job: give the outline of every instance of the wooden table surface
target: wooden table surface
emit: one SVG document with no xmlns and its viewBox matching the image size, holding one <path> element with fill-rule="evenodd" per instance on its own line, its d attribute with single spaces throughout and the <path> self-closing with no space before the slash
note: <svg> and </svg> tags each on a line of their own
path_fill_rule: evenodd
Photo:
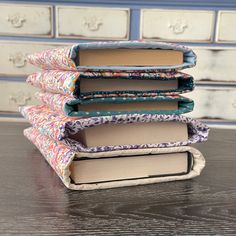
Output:
<svg viewBox="0 0 236 236">
<path fill-rule="evenodd" d="M 0 129 L 0 211 L 0 235 L 182 235 L 236 235 L 236 130 L 211 129 L 209 142 L 197 146 L 204 154 L 207 164 L 201 176 L 191 180 L 132 187 L 82 192 L 67 190 L 37 150 L 22 134 L 23 128 L 29 126 L 25 123 L 0 122 Z"/>
</svg>

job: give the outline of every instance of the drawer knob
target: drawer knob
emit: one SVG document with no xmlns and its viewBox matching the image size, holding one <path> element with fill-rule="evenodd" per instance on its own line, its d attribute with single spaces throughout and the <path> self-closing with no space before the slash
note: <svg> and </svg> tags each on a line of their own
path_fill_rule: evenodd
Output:
<svg viewBox="0 0 236 236">
<path fill-rule="evenodd" d="M 168 26 L 171 30 L 172 28 L 173 33 L 176 34 L 183 34 L 185 30 L 188 26 L 188 25 L 185 21 L 181 19 L 177 19 L 174 23 L 169 23 Z"/>
<path fill-rule="evenodd" d="M 7 21 L 11 23 L 11 25 L 15 28 L 21 28 L 23 25 L 25 21 L 26 23 L 26 19 L 18 13 L 15 14 L 11 16 L 8 16 Z"/>
<path fill-rule="evenodd" d="M 27 61 L 26 56 L 27 55 L 22 54 L 24 53 L 18 52 L 14 55 L 10 55 L 9 57 L 9 61 L 11 61 L 15 67 L 20 68 L 24 67 L 25 66 Z"/>
<path fill-rule="evenodd" d="M 103 23 L 101 18 L 94 16 L 90 16 L 88 17 L 84 17 L 83 25 L 86 27 L 87 27 L 88 30 L 93 31 L 98 31 L 100 27 Z"/>
<path fill-rule="evenodd" d="M 31 100 L 31 97 L 29 95 L 25 94 L 21 91 L 19 93 L 10 95 L 9 100 L 9 101 L 13 101 L 16 105 L 21 106 L 27 105 L 27 101 Z"/>
<path fill-rule="evenodd" d="M 236 108 L 236 99 L 235 99 L 232 104 L 233 108 Z"/>
</svg>

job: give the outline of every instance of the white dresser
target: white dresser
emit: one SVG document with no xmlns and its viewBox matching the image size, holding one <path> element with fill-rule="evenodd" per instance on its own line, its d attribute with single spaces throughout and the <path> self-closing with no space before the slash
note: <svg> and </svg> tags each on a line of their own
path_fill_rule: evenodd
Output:
<svg viewBox="0 0 236 236">
<path fill-rule="evenodd" d="M 192 74 L 197 82 L 195 92 L 185 95 L 194 99 L 195 103 L 195 110 L 189 115 L 198 118 L 205 118 L 215 120 L 236 122 L 236 11 L 233 4 L 231 8 L 222 6 L 218 7 L 210 6 L 206 7 L 198 6 L 192 6 L 194 2 L 187 4 L 183 7 L 173 4 L 172 0 L 162 4 L 158 0 L 155 4 L 151 1 L 134 3 L 130 0 L 125 3 L 121 1 L 116 5 L 111 1 L 104 4 L 88 0 L 82 3 L 75 1 L 65 3 L 61 1 L 44 4 L 39 2 L 0 3 L 0 10 L 0 91 L 2 95 L 0 101 L 0 116 L 16 112 L 19 105 L 34 104 L 38 103 L 33 96 L 35 89 L 24 83 L 26 75 L 38 70 L 27 63 L 26 58 L 28 54 L 50 48 L 66 45 L 71 45 L 76 42 L 99 40 L 132 40 L 136 39 L 175 42 L 182 43 L 193 48 L 198 56 L 197 67 L 183 71 Z"/>
</svg>

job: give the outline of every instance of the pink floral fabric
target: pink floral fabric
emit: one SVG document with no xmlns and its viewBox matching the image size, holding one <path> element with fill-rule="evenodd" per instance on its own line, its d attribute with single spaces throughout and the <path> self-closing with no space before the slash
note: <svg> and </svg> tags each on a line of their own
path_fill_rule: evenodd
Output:
<svg viewBox="0 0 236 236">
<path fill-rule="evenodd" d="M 35 96 L 42 104 L 46 105 L 52 110 L 59 113 L 60 114 L 67 115 L 64 113 L 66 113 L 64 109 L 65 109 L 65 104 L 69 103 L 74 100 L 74 98 L 67 96 L 66 96 L 59 94 L 55 94 L 40 92 L 36 92 Z"/>
<path fill-rule="evenodd" d="M 85 71 L 144 71 L 154 72 L 163 71 L 178 70 L 190 67 L 193 67 L 196 63 L 196 56 L 192 50 L 184 46 L 171 43 L 160 42 L 130 41 L 112 41 L 108 42 L 102 42 L 82 43 L 68 47 L 59 48 L 46 50 L 42 52 L 36 53 L 28 56 L 28 62 L 43 69 L 50 69 L 69 70 L 76 71 L 77 69 Z M 81 66 L 76 64 L 80 50 L 89 49 L 112 49 L 115 48 L 129 48 L 136 49 L 134 48 L 151 49 L 162 49 L 182 51 L 184 56 L 184 63 L 180 65 L 172 66 L 163 66 L 141 67 L 111 66 L 96 67 L 90 66 Z"/>
<path fill-rule="evenodd" d="M 157 103 L 160 102 L 165 102 L 169 101 L 174 102 L 178 102 L 178 108 L 174 110 L 151 110 L 147 113 L 153 114 L 181 114 L 186 113 L 192 111 L 193 107 L 193 100 L 178 95 L 166 96 L 141 97 L 137 98 L 136 97 L 124 98 L 120 99 L 115 97 L 111 98 L 101 98 L 103 99 L 98 98 L 85 101 L 80 99 L 75 99 L 71 97 L 60 94 L 56 94 L 44 92 L 36 92 L 35 96 L 41 103 L 46 105 L 52 110 L 70 117 L 86 117 L 107 115 L 132 114 L 136 114 L 134 113 L 141 114 L 148 112 L 140 110 L 137 106 L 137 111 L 118 111 L 112 110 L 108 111 L 96 110 L 87 112 L 82 109 L 74 108 L 81 104 L 102 103 L 123 103 L 128 100 L 128 102 L 144 102 L 149 101 Z"/>
<path fill-rule="evenodd" d="M 63 70 L 75 70 L 76 68 L 76 66 L 72 59 L 71 61 L 70 55 L 71 51 L 71 47 L 60 47 L 62 48 L 48 49 L 41 52 L 36 53 L 28 56 L 28 62 L 34 65 L 44 69 L 51 68 L 55 67 L 56 68 Z"/>
<path fill-rule="evenodd" d="M 155 73 L 133 72 L 79 72 L 71 71 L 49 70 L 45 70 L 45 71 L 34 73 L 28 76 L 27 82 L 36 87 L 40 88 L 41 90 L 53 93 L 57 93 L 73 97 L 80 97 L 84 99 L 94 98 L 99 97 L 113 97 L 118 96 L 122 97 L 145 96 L 156 96 L 157 94 L 170 95 L 179 94 L 189 92 L 194 88 L 193 80 L 191 76 L 187 74 L 180 72 L 167 72 L 165 73 L 161 72 Z M 99 93 L 91 95 L 90 94 L 82 95 L 80 93 L 80 85 L 79 83 L 81 78 L 85 78 L 87 79 L 91 78 L 102 79 L 107 79 L 107 80 L 115 78 L 132 79 L 144 79 L 148 80 L 152 79 L 159 80 L 183 80 L 182 85 L 186 80 L 186 83 L 192 84 L 192 85 L 181 88 L 171 92 L 154 92 L 126 93 L 117 93 L 101 94 Z"/>
<path fill-rule="evenodd" d="M 35 128 L 28 128 L 24 130 L 24 134 L 39 150 L 60 178 L 66 187 L 75 190 L 85 190 L 100 189 L 111 188 L 144 184 L 149 184 L 154 183 L 188 179 L 198 176 L 201 172 L 205 165 L 205 160 L 201 153 L 197 150 L 193 148 L 188 146 L 184 146 L 168 148 L 160 148 L 138 149 L 134 150 L 114 151 L 107 154 L 106 152 L 96 153 L 94 155 L 85 153 L 81 153 L 72 151 L 69 147 L 62 143 L 54 140 L 45 135 L 41 133 Z M 144 155 L 168 153 L 176 153 L 179 152 L 189 152 L 193 159 L 193 165 L 189 173 L 184 175 L 178 176 L 174 176 L 158 177 L 146 179 L 132 180 L 125 180 L 112 182 L 91 184 L 86 184 L 76 185 L 71 182 L 70 175 L 70 165 L 72 161 L 76 158 L 84 157 L 91 158 L 107 157 L 108 155 L 112 158 L 117 156 L 140 155 Z"/>
</svg>

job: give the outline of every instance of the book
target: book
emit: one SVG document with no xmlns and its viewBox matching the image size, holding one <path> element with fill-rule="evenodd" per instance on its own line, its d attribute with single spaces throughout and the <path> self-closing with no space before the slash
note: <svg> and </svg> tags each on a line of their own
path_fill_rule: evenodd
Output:
<svg viewBox="0 0 236 236">
<path fill-rule="evenodd" d="M 120 49 L 106 49 L 100 48 L 102 49 L 84 49 L 80 50 L 80 51 L 75 59 L 75 64 L 82 66 L 158 66 L 156 65 L 163 66 L 167 66 L 178 65 L 183 63 L 183 52 L 181 51 L 158 49 L 154 50 L 150 49 L 138 49 L 134 48 L 126 49 L 118 48 Z"/>
<path fill-rule="evenodd" d="M 156 73 L 128 72 L 105 72 L 107 73 L 86 71 L 84 72 L 69 71 L 49 70 L 45 70 L 40 72 L 34 73 L 28 76 L 27 82 L 36 87 L 37 87 L 46 92 L 61 94 L 74 97 L 74 98 L 87 99 L 91 98 L 116 97 L 116 96 L 123 97 L 145 96 L 174 95 L 192 91 L 194 87 L 193 77 L 187 74 L 180 72 L 168 72 L 164 73 L 160 72 Z"/>
<path fill-rule="evenodd" d="M 73 150 L 76 151 L 93 153 L 94 152 L 109 151 L 129 149 L 151 148 L 160 147 L 170 147 L 187 145 L 208 140 L 207 139 L 209 130 L 207 126 L 199 121 L 180 115 L 165 115 L 139 114 L 103 116 L 82 118 L 67 117 L 52 110 L 50 110 L 46 105 L 40 105 L 36 106 L 25 106 L 20 108 L 22 115 L 36 128 L 42 133 L 57 141 L 63 142 Z M 93 128 L 96 129 L 96 137 L 97 142 L 104 139 L 104 142 L 102 146 L 93 146 L 89 147 L 80 142 L 77 138 L 84 129 L 90 132 Z M 158 131 L 162 132 L 160 136 Z M 127 140 L 126 144 L 123 139 Z M 120 128 L 116 128 L 119 124 Z M 130 136 L 130 140 L 126 139 Z M 172 129 L 176 127 L 174 131 Z M 107 131 L 105 132 L 103 128 Z"/>
<path fill-rule="evenodd" d="M 94 126 L 87 129 L 82 130 L 76 134 L 69 135 L 68 137 L 79 142 L 84 146 L 89 148 L 97 146 L 108 146 L 131 145 L 140 145 L 160 143 L 175 142 L 182 142 L 188 139 L 188 133 L 187 124 L 179 122 L 149 122 L 147 123 L 143 123 L 113 124 L 102 124 L 98 126 Z"/>
<path fill-rule="evenodd" d="M 181 153 L 160 154 L 148 155 L 126 156 L 116 157 L 108 158 L 110 157 L 100 158 L 87 158 L 75 159 L 70 166 L 71 178 L 75 184 L 80 184 L 97 183 L 122 180 L 131 180 L 135 179 L 148 178 L 178 175 L 184 175 L 188 173 L 192 162 L 191 158 L 186 151 Z"/>
<path fill-rule="evenodd" d="M 35 95 L 38 100 L 42 103 L 46 105 L 51 109 L 70 117 L 86 117 L 97 116 L 110 115 L 133 114 L 148 114 L 146 113 L 155 114 L 180 114 L 192 111 L 194 104 L 192 100 L 178 95 L 168 96 L 144 97 L 131 97 L 123 98 L 119 97 L 105 98 L 97 98 L 84 100 L 80 99 L 76 99 L 63 95 L 59 94 L 55 94 L 43 92 L 37 92 Z"/>
<path fill-rule="evenodd" d="M 81 43 L 72 46 L 46 50 L 42 52 L 33 54 L 28 56 L 29 63 L 44 69 L 74 70 L 95 71 L 151 71 L 160 71 L 158 70 L 167 71 L 187 68 L 195 66 L 196 60 L 196 56 L 192 50 L 184 46 L 169 43 L 144 41 L 118 41 L 114 42 L 103 42 Z"/>
<path fill-rule="evenodd" d="M 101 91 L 105 92 L 128 91 L 132 91 L 132 90 L 145 92 L 146 91 L 156 91 L 160 90 L 163 92 L 171 90 L 176 90 L 178 87 L 178 81 L 176 80 L 163 80 L 131 79 L 122 79 L 118 78 L 106 79 L 89 79 L 81 78 L 80 81 L 80 92 L 83 93 L 93 93 Z"/>
<path fill-rule="evenodd" d="M 122 187 L 157 183 L 171 181 L 184 180 L 193 178 L 199 176 L 205 165 L 205 160 L 202 154 L 196 149 L 189 146 L 184 146 L 163 148 L 128 149 L 124 150 L 102 151 L 94 153 L 80 152 L 76 152 L 67 145 L 61 142 L 56 141 L 48 136 L 43 134 L 36 128 L 31 127 L 24 130 L 24 134 L 39 150 L 62 181 L 67 188 L 75 190 L 86 190 L 101 189 Z M 126 169 L 129 165 L 122 160 L 140 157 L 141 162 L 147 161 L 146 158 L 149 158 L 151 161 L 158 157 L 162 156 L 164 161 L 164 165 L 168 168 L 165 173 L 157 173 L 157 176 L 151 176 L 147 178 L 143 173 L 137 172 L 138 166 L 135 171 L 135 175 L 141 176 L 141 178 L 129 179 L 124 180 L 116 179 L 116 181 L 96 182 L 97 183 L 91 182 L 87 183 L 81 182 L 81 177 L 77 182 L 81 184 L 76 184 L 72 179 L 74 175 L 78 175 L 81 170 L 86 174 L 89 179 L 93 175 L 92 171 L 87 171 L 79 165 L 86 159 L 90 158 L 89 164 L 95 161 L 101 161 L 105 159 L 114 160 L 118 159 L 125 163 Z M 117 175 L 113 163 L 110 169 L 103 170 L 103 173 L 110 172 L 110 178 L 113 173 Z M 170 159 L 174 157 L 177 162 L 178 168 Z M 160 164 L 153 163 L 152 167 L 158 168 Z M 133 173 L 133 168 L 129 168 L 127 173 Z M 73 171 L 73 168 L 76 168 L 79 167 L 80 171 L 78 170 Z M 190 159 L 186 160 L 186 152 Z M 96 169 L 97 163 L 93 165 Z M 168 170 L 169 175 L 165 175 Z M 141 167 L 139 171 L 143 171 Z M 175 169 L 168 169 L 170 167 Z M 172 163 L 171 165 L 166 162 Z M 100 167 L 103 168 L 104 164 Z"/>
<path fill-rule="evenodd" d="M 171 110 L 178 110 L 178 101 L 177 101 L 173 99 L 173 101 L 168 100 L 166 101 L 156 101 L 152 99 L 151 101 L 135 101 L 139 99 L 137 99 L 133 100 L 132 98 L 130 102 L 126 102 L 122 101 L 122 103 L 114 102 L 104 103 L 106 102 L 100 103 L 85 103 L 79 104 L 75 106 L 75 110 L 78 111 L 90 112 L 95 111 L 99 112 L 104 111 L 110 112 L 111 115 L 114 112 L 119 112 L 128 114 L 130 112 L 141 113 L 139 112 L 145 111 L 143 112 L 150 111 L 156 111 L 158 114 L 158 111 Z"/>
</svg>

